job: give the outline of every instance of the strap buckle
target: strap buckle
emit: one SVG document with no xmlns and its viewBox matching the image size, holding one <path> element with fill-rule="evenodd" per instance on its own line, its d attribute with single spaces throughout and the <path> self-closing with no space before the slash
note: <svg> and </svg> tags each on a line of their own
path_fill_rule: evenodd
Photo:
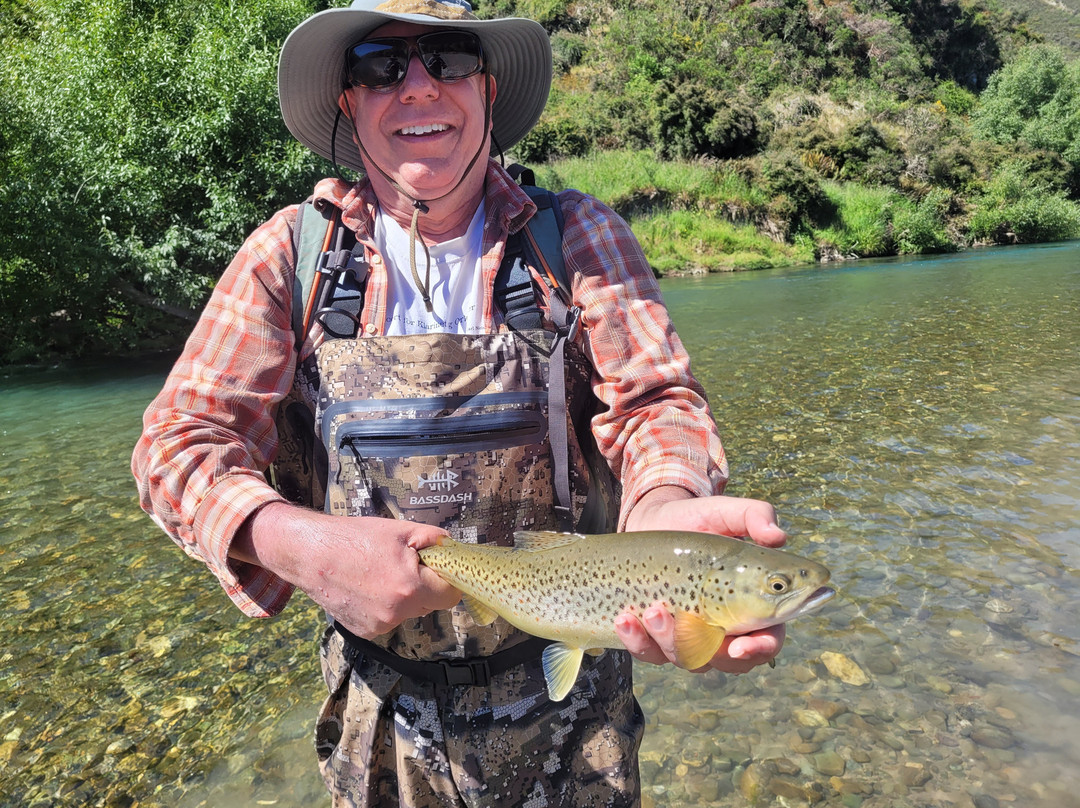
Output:
<svg viewBox="0 0 1080 808">
<path fill-rule="evenodd" d="M 473 659 L 443 659 L 438 661 L 438 665 L 441 667 L 446 678 L 446 684 L 450 686 L 461 685 L 468 685 L 486 687 L 490 684 L 492 676 L 487 658 L 477 658 Z"/>
<path fill-rule="evenodd" d="M 581 307 L 573 304 L 568 311 L 568 317 L 569 323 L 566 328 L 567 332 L 566 335 L 568 340 L 572 342 L 575 341 L 579 332 L 583 313 Z"/>
</svg>

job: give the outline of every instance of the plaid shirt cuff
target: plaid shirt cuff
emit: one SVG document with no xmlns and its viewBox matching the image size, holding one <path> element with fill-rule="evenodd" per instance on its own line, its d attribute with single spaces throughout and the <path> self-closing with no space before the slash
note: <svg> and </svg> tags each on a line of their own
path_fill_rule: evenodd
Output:
<svg viewBox="0 0 1080 808">
<path fill-rule="evenodd" d="M 713 465 L 708 472 L 701 468 L 681 461 L 677 458 L 671 458 L 657 463 L 649 463 L 644 469 L 640 469 L 635 473 L 631 488 L 624 488 L 618 530 L 624 531 L 628 516 L 637 504 L 646 494 L 655 489 L 668 486 L 680 487 L 696 497 L 703 497 L 722 494 L 727 481 L 726 462 Z"/>
<path fill-rule="evenodd" d="M 278 576 L 260 567 L 243 563 L 229 557 L 229 549 L 234 537 L 247 518 L 259 508 L 272 501 L 285 501 L 262 477 L 246 474 L 232 474 L 219 479 L 214 485 L 196 511 L 193 526 L 194 535 L 204 537 L 201 543 L 207 552 L 204 561 L 217 578 L 230 598 L 246 615 L 254 617 L 270 617 L 279 613 L 291 597 L 294 588 Z"/>
</svg>

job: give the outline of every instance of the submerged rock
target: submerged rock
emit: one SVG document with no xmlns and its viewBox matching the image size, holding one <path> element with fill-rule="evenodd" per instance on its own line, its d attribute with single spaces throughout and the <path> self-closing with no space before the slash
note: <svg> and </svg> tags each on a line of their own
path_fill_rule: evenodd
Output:
<svg viewBox="0 0 1080 808">
<path fill-rule="evenodd" d="M 837 652 L 827 651 L 821 654 L 821 661 L 831 675 L 847 684 L 855 686 L 863 686 L 870 682 L 869 678 L 859 665 L 843 654 Z"/>
</svg>

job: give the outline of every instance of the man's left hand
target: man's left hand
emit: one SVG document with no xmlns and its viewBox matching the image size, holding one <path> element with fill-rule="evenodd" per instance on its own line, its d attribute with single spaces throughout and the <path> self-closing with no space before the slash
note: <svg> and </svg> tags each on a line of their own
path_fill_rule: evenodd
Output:
<svg viewBox="0 0 1080 808">
<path fill-rule="evenodd" d="M 682 530 L 712 533 L 740 538 L 748 538 L 764 546 L 781 547 L 787 538 L 777 524 L 774 508 L 765 501 L 722 496 L 694 497 L 682 488 L 655 488 L 639 500 L 626 523 L 626 531 L 663 530 Z M 656 664 L 677 663 L 674 648 L 674 619 L 664 603 L 653 603 L 640 617 L 627 611 L 618 617 L 615 624 L 617 635 L 636 659 Z M 785 639 L 785 627 L 781 625 L 742 635 L 727 636 L 709 664 L 699 671 L 714 669 L 730 673 L 743 673 L 770 661 L 779 653 Z"/>
</svg>

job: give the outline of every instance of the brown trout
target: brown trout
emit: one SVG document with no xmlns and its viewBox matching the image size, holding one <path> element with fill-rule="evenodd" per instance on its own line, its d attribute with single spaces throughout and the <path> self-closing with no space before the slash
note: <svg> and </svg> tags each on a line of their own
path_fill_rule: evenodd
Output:
<svg viewBox="0 0 1080 808">
<path fill-rule="evenodd" d="M 624 648 L 614 629 L 615 618 L 626 610 L 640 614 L 655 601 L 665 601 L 675 618 L 675 648 L 680 666 L 690 669 L 702 668 L 713 657 L 727 634 L 738 634 L 782 623 L 819 608 L 836 593 L 825 585 L 831 573 L 819 563 L 750 542 L 711 534 L 670 531 L 654 531 L 595 535 L 566 534 L 547 532 L 516 532 L 514 548 L 462 543 L 449 539 L 420 551 L 421 561 L 462 592 L 464 605 L 477 623 L 485 626 L 500 616 L 524 632 L 555 641 L 543 652 L 543 666 L 551 700 L 562 701 L 576 682 L 584 652 L 598 654 L 605 648 Z"/>
</svg>

